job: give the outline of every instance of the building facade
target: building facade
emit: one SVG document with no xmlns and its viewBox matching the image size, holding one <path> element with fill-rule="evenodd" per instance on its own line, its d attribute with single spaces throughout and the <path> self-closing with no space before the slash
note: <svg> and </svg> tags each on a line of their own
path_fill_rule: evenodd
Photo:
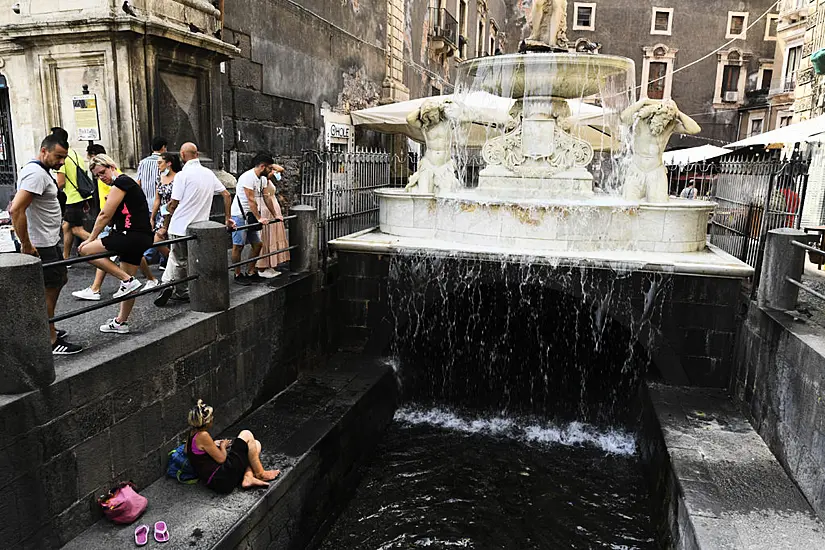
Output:
<svg viewBox="0 0 825 550">
<path fill-rule="evenodd" d="M 711 4 L 703 0 L 664 1 L 651 3 L 628 0 L 604 0 L 582 1 L 568 0 L 567 36 L 570 48 L 573 52 L 586 41 L 599 44 L 599 53 L 628 57 L 636 63 L 637 97 L 675 100 L 682 111 L 696 120 L 704 129 L 699 136 L 673 136 L 670 145 L 675 148 L 736 141 L 741 123 L 740 109 L 748 105 L 748 95 L 769 86 L 776 42 L 775 19 L 769 17 L 772 0 L 725 0 Z M 507 32 L 509 37 L 522 37 L 526 31 L 532 2 L 522 0 L 510 4 Z M 520 40 L 509 40 L 511 49 Z"/>
<path fill-rule="evenodd" d="M 197 142 L 207 158 L 219 156 L 223 145 L 220 133 L 222 110 L 219 64 L 239 50 L 213 35 L 221 26 L 221 13 L 207 0 L 132 0 L 124 3 L 107 0 L 61 0 L 50 2 L 0 0 L 0 195 L 0 204 L 3 208 L 16 176 L 16 168 L 31 159 L 51 127 L 60 125 L 69 131 L 71 147 L 84 152 L 88 140 L 103 144 L 124 169 L 134 168 L 149 146 L 153 134 L 167 135 L 171 149 L 190 139 Z"/>
</svg>

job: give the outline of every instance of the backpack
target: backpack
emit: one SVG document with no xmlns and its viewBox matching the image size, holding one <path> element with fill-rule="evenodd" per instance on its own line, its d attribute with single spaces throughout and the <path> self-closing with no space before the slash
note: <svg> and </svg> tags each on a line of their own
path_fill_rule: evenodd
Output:
<svg viewBox="0 0 825 550">
<path fill-rule="evenodd" d="M 169 452 L 169 460 L 167 470 L 167 476 L 177 479 L 180 483 L 191 484 L 197 483 L 198 477 L 193 468 L 186 454 L 185 443 L 181 445 Z"/>
<path fill-rule="evenodd" d="M 94 196 L 95 186 L 91 179 L 88 175 L 85 170 L 81 169 L 76 160 L 70 156 L 66 159 L 72 161 L 76 168 L 76 175 L 77 181 L 73 182 L 68 176 L 68 171 L 64 174 L 67 180 L 73 185 L 80 195 L 83 200 L 86 200 Z"/>
</svg>

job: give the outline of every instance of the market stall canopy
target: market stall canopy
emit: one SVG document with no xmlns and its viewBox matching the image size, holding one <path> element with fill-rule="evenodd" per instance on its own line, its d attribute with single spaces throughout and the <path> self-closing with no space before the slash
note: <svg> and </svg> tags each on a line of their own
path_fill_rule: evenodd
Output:
<svg viewBox="0 0 825 550">
<path fill-rule="evenodd" d="M 812 119 L 773 130 L 760 134 L 729 144 L 725 145 L 725 148 L 732 149 L 758 145 L 768 145 L 776 143 L 787 144 L 811 141 L 812 137 L 820 134 L 825 133 L 825 114 Z"/>
<path fill-rule="evenodd" d="M 704 145 L 696 147 L 664 152 L 663 157 L 663 163 L 666 165 L 681 165 L 704 161 L 724 155 L 733 152 L 729 149 L 712 145 Z"/>
<path fill-rule="evenodd" d="M 485 92 L 472 92 L 457 99 L 454 94 L 421 98 L 350 112 L 353 125 L 384 133 L 403 134 L 416 141 L 423 142 L 424 137 L 419 128 L 410 127 L 406 120 L 407 115 L 419 108 L 423 102 L 429 99 L 437 99 L 461 101 L 472 119 L 476 121 L 470 130 L 469 145 L 482 145 L 488 137 L 496 133 L 487 126 L 506 124 L 509 118 L 509 113 L 515 101 L 509 98 L 504 98 Z M 614 143 L 604 124 L 604 113 L 601 107 L 571 98 L 568 102 L 571 109 L 571 118 L 576 125 L 570 132 L 589 142 L 599 150 L 607 148 Z"/>
</svg>

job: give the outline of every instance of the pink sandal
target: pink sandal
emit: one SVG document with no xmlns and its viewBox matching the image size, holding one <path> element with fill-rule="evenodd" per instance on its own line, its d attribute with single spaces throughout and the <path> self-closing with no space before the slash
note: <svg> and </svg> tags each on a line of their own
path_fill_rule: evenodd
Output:
<svg viewBox="0 0 825 550">
<path fill-rule="evenodd" d="M 139 525 L 135 530 L 135 544 L 138 546 L 144 546 L 148 543 L 149 525 Z"/>
<path fill-rule="evenodd" d="M 169 535 L 166 523 L 163 521 L 159 521 L 154 524 L 154 537 L 156 541 L 160 543 L 167 542 L 169 539 Z"/>
</svg>

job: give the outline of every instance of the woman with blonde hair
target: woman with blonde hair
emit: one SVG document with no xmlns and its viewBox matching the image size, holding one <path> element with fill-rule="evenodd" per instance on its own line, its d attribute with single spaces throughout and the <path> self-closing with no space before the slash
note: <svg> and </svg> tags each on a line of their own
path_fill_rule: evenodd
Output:
<svg viewBox="0 0 825 550">
<path fill-rule="evenodd" d="M 261 445 L 248 430 L 242 430 L 234 440 L 213 440 L 208 430 L 212 428 L 214 419 L 213 408 L 199 399 L 196 405 L 189 411 L 188 420 L 191 429 L 186 441 L 186 453 L 190 463 L 200 479 L 204 481 L 209 488 L 217 492 L 227 494 L 239 485 L 243 488 L 265 487 L 280 474 L 280 470 L 264 470 L 260 460 Z"/>
<path fill-rule="evenodd" d="M 80 255 L 90 255 L 106 252 L 120 257 L 120 268 L 107 258 L 91 260 L 90 263 L 121 280 L 120 288 L 113 296 L 117 298 L 138 290 L 142 285 L 133 275 L 138 271 L 145 250 L 152 246 L 153 235 L 149 217 L 149 209 L 144 195 L 137 183 L 127 175 L 118 173 L 118 169 L 114 161 L 106 154 L 98 154 L 91 159 L 90 164 L 91 171 L 98 179 L 111 188 L 104 208 L 97 217 L 94 228 L 90 235 L 78 248 Z M 121 302 L 118 315 L 100 327 L 100 331 L 121 334 L 129 333 L 128 317 L 134 305 L 134 299 Z M 114 228 L 108 235 L 101 239 L 97 238 L 108 224 Z"/>
</svg>

